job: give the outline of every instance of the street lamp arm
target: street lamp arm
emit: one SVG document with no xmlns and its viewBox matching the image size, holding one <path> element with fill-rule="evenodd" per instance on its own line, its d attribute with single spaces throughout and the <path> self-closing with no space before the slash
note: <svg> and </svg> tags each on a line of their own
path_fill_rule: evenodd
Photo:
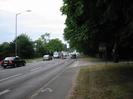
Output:
<svg viewBox="0 0 133 99">
<path fill-rule="evenodd" d="M 20 15 L 22 13 L 17 13 L 16 16 Z"/>
<path fill-rule="evenodd" d="M 27 10 L 23 11 L 15 14 L 18 15 L 19 15 L 25 12 L 31 12 L 31 10 Z"/>
</svg>

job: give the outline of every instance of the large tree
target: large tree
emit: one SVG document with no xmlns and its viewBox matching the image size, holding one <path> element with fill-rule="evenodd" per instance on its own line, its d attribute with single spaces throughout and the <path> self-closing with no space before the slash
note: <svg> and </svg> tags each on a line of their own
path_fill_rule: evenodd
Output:
<svg viewBox="0 0 133 99">
<path fill-rule="evenodd" d="M 133 44 L 133 30 L 132 32 L 133 26 L 133 11 L 132 13 L 133 7 L 132 8 L 133 1 L 131 0 L 63 0 L 64 4 L 61 10 L 63 14 L 67 15 L 66 23 L 66 27 L 64 31 L 64 35 L 65 39 L 69 42 L 71 47 L 74 47 L 79 50 L 89 54 L 90 53 L 94 53 L 94 54 L 99 51 L 99 46 L 104 45 L 107 49 L 107 55 L 111 55 L 113 49 L 116 53 L 117 51 L 121 56 L 128 56 L 132 54 L 133 47 L 132 42 Z M 127 54 L 123 55 L 123 53 Z"/>
<path fill-rule="evenodd" d="M 62 13 L 67 15 L 66 23 L 66 27 L 64 31 L 64 36 L 66 40 L 70 43 L 70 47 L 73 47 L 80 51 L 83 51 L 85 53 L 90 54 L 88 53 L 93 54 L 95 52 L 96 46 L 97 48 L 96 42 L 93 41 L 97 40 L 93 37 L 97 34 L 95 34 L 96 30 L 92 32 L 91 33 L 92 28 L 88 26 L 92 26 L 93 29 L 94 24 L 94 20 L 91 19 L 97 19 L 90 14 L 93 14 L 94 16 L 94 12 L 91 12 L 90 11 L 92 10 L 88 8 L 87 2 L 88 4 L 90 3 L 86 0 L 86 3 L 85 0 L 64 0 L 64 5 L 61 9 Z M 89 12 L 90 12 L 91 13 L 87 13 Z M 92 5 L 94 4 L 90 4 Z M 94 6 L 91 6 L 92 7 Z"/>
</svg>

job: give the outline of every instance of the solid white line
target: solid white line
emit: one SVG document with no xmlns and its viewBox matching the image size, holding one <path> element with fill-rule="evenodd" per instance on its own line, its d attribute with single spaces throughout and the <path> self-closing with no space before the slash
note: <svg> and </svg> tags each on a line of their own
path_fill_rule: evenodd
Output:
<svg viewBox="0 0 133 99">
<path fill-rule="evenodd" d="M 23 74 L 17 74 L 12 76 L 2 79 L 0 79 L 0 82 L 7 80 L 11 78 L 16 77 L 21 75 Z"/>
<path fill-rule="evenodd" d="M 33 71 L 32 72 L 37 70 L 41 68 L 42 67 L 37 67 L 39 68 L 36 68 L 29 71 Z"/>
<path fill-rule="evenodd" d="M 9 92 L 11 91 L 8 89 L 6 90 L 5 90 L 1 92 L 0 91 L 0 96 Z"/>
</svg>

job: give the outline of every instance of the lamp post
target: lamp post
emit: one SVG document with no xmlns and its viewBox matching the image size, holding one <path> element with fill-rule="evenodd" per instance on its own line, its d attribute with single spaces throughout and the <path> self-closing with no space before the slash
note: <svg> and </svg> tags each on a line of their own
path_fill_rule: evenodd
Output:
<svg viewBox="0 0 133 99">
<path fill-rule="evenodd" d="M 16 13 L 15 18 L 15 40 L 16 38 L 15 45 L 15 56 L 17 56 L 17 45 L 18 47 L 17 42 L 17 20 L 18 22 L 17 18 L 18 20 L 18 15 L 19 15 L 25 12 L 31 12 L 31 10 L 27 10 L 23 12 Z"/>
</svg>

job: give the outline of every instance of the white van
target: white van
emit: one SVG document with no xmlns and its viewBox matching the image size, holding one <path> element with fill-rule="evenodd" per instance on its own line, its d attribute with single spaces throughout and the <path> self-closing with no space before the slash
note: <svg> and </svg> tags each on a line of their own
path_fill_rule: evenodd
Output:
<svg viewBox="0 0 133 99">
<path fill-rule="evenodd" d="M 53 55 L 54 58 L 59 58 L 60 57 L 58 52 L 54 52 Z"/>
</svg>

